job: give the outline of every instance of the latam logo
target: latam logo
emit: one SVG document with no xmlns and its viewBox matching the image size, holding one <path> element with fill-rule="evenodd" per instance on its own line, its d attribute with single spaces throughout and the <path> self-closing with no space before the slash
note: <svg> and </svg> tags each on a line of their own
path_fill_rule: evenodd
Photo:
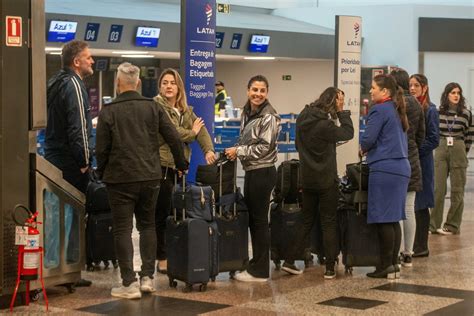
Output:
<svg viewBox="0 0 474 316">
<path fill-rule="evenodd" d="M 360 30 L 360 26 L 359 23 L 356 22 L 354 25 L 355 38 L 357 38 L 359 35 Z"/>
<path fill-rule="evenodd" d="M 210 23 L 210 20 L 213 14 L 212 6 L 208 3 L 208 5 L 207 3 L 205 7 L 205 11 L 207 18 L 207 25 L 211 24 Z"/>
</svg>

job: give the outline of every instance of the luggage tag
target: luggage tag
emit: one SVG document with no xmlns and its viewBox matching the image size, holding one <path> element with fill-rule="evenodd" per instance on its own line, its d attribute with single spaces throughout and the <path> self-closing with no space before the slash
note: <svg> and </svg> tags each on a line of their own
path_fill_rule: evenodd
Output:
<svg viewBox="0 0 474 316">
<path fill-rule="evenodd" d="M 447 146 L 453 146 L 454 144 L 454 138 L 451 136 L 450 136 L 446 138 L 447 142 Z"/>
</svg>

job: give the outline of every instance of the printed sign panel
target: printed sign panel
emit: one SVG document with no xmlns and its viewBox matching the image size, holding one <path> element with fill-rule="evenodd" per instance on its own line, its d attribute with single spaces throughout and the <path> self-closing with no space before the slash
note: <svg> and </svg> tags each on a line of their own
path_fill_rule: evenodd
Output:
<svg viewBox="0 0 474 316">
<path fill-rule="evenodd" d="M 67 42 L 73 40 L 75 37 L 77 26 L 77 22 L 67 21 L 51 21 L 50 26 L 48 33 L 47 40 L 49 42 Z"/>
<path fill-rule="evenodd" d="M 270 36 L 258 35 L 252 35 L 251 40 L 249 46 L 249 51 L 251 52 L 255 52 L 266 53 L 268 49 L 270 38 Z"/>
<path fill-rule="evenodd" d="M 108 38 L 108 42 L 120 43 L 123 27 L 123 25 L 111 25 L 111 26 Z"/>
<path fill-rule="evenodd" d="M 233 36 L 232 41 L 230 47 L 232 49 L 239 49 L 241 44 L 242 38 L 242 34 L 238 33 L 234 33 Z"/>
<path fill-rule="evenodd" d="M 160 29 L 158 28 L 146 27 L 138 27 L 135 40 L 135 45 L 137 46 L 150 47 L 157 47 L 159 42 Z"/>
<path fill-rule="evenodd" d="M 14 16 L 6 16 L 6 46 L 22 47 L 22 17 Z"/>
<path fill-rule="evenodd" d="M 84 38 L 85 41 L 97 41 L 98 36 L 99 32 L 100 24 L 98 23 L 87 23 L 87 25 Z"/>
</svg>

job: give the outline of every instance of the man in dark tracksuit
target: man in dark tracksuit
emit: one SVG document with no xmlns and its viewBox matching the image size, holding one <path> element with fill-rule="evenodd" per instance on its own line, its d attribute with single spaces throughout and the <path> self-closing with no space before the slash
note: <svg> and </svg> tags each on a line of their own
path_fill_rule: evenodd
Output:
<svg viewBox="0 0 474 316">
<path fill-rule="evenodd" d="M 155 292 L 153 282 L 154 266 L 156 255 L 155 208 L 159 191 L 161 172 L 159 148 L 159 134 L 161 134 L 171 150 L 177 170 L 182 171 L 188 168 L 179 134 L 163 108 L 151 99 L 143 97 L 136 91 L 139 83 L 139 68 L 129 63 L 123 63 L 118 67 L 117 78 L 117 91 L 120 95 L 111 103 L 106 105 L 100 112 L 97 129 L 96 152 L 98 165 L 97 170 L 98 176 L 107 184 L 108 196 L 112 211 L 114 230 L 115 247 L 123 284 L 111 290 L 111 296 L 132 299 L 141 297 L 141 292 Z M 133 227 L 133 215 L 135 215 L 137 228 L 140 233 L 140 253 L 142 261 L 139 284 L 133 268 L 133 245 L 131 235 Z"/>
<path fill-rule="evenodd" d="M 57 167 L 63 172 L 63 178 L 85 194 L 89 178 L 87 172 L 91 161 L 93 150 L 89 147 L 92 127 L 89 102 L 86 88 L 83 82 L 84 78 L 93 74 L 92 66 L 94 63 L 86 42 L 76 40 L 65 44 L 62 50 L 62 57 L 63 69 L 48 81 L 47 98 L 47 124 L 45 136 L 45 158 Z"/>
<path fill-rule="evenodd" d="M 85 194 L 89 180 L 88 173 L 93 151 L 89 146 L 91 135 L 92 124 L 90 114 L 90 108 L 86 88 L 83 82 L 84 78 L 93 74 L 92 66 L 94 62 L 86 42 L 75 40 L 64 45 L 62 49 L 62 69 L 48 81 L 47 94 L 47 123 L 45 135 L 45 158 L 63 172 L 63 178 Z M 79 262 L 80 247 L 78 214 L 73 210 L 71 216 L 66 216 L 65 221 L 66 230 L 71 232 L 66 240 L 67 244 L 66 259 L 69 263 Z M 89 286 L 92 282 L 81 279 L 75 286 Z M 68 215 L 68 210 L 65 205 L 65 209 Z"/>
</svg>

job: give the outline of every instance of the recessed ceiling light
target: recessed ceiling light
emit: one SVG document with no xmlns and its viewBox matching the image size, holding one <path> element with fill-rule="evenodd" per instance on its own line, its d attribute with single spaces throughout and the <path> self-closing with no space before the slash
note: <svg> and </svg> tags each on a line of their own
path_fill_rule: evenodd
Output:
<svg viewBox="0 0 474 316">
<path fill-rule="evenodd" d="M 121 55 L 121 57 L 130 58 L 152 58 L 155 56 L 151 55 L 147 55 L 135 54 L 128 54 L 126 55 Z"/>
<path fill-rule="evenodd" d="M 49 52 L 50 51 L 60 51 L 63 49 L 60 47 L 45 47 L 45 51 Z"/>
<path fill-rule="evenodd" d="M 111 53 L 116 54 L 122 54 L 120 55 L 127 54 L 147 54 L 150 52 L 144 51 L 114 51 Z"/>
<path fill-rule="evenodd" d="M 51 55 L 60 55 L 63 53 L 59 51 L 53 51 L 48 53 Z"/>
<path fill-rule="evenodd" d="M 247 57 L 244 57 L 245 60 L 275 60 L 275 57 L 265 56 L 251 56 Z"/>
</svg>

